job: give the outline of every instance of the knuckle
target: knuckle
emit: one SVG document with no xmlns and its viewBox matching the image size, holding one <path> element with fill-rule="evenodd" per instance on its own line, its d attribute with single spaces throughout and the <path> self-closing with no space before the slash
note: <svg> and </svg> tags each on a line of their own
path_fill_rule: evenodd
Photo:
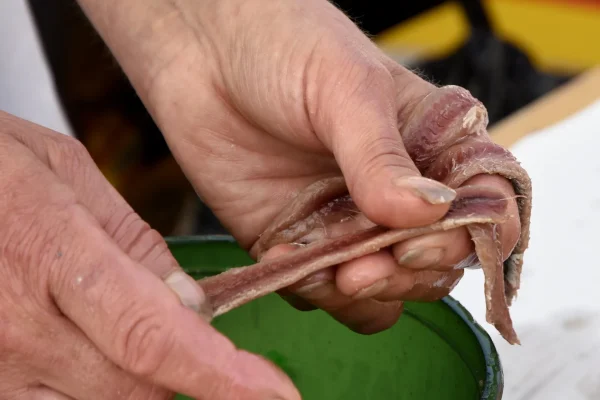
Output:
<svg viewBox="0 0 600 400">
<path fill-rule="evenodd" d="M 352 104 L 353 112 L 359 111 L 369 104 L 377 105 L 378 108 L 383 100 L 390 102 L 393 97 L 394 80 L 389 72 L 381 63 L 375 62 L 369 59 L 364 59 L 363 56 L 354 56 L 348 58 L 341 69 L 344 85 L 342 90 L 338 92 L 339 98 L 343 105 L 347 107 Z M 356 105 L 351 103 L 356 101 Z"/>
<path fill-rule="evenodd" d="M 0 201 L 0 210 L 3 223 L 0 232 L 0 262 L 3 279 L 7 279 L 17 286 L 29 283 L 41 290 L 33 292 L 42 300 L 47 293 L 47 279 L 55 262 L 59 258 L 62 246 L 71 241 L 68 226 L 71 207 L 76 204 L 75 194 L 69 187 L 60 183 L 47 183 L 50 172 L 34 164 L 29 164 L 26 158 L 21 163 L 19 170 L 3 178 L 1 184 L 5 194 Z"/>
<path fill-rule="evenodd" d="M 113 216 L 111 221 L 107 225 L 107 231 L 116 241 L 120 246 L 129 252 L 137 243 L 142 242 L 149 245 L 156 245 L 158 241 L 154 230 L 136 213 L 131 208 L 117 213 Z"/>
<path fill-rule="evenodd" d="M 416 168 L 412 161 L 407 156 L 403 145 L 400 139 L 385 136 L 381 136 L 367 140 L 362 140 L 362 149 L 356 153 L 362 155 L 356 164 L 366 176 L 376 176 L 374 174 L 379 172 L 388 168 L 400 169 L 406 169 L 407 174 L 415 174 Z"/>
<path fill-rule="evenodd" d="M 344 104 L 350 99 L 368 96 L 374 101 L 380 101 L 384 98 L 393 101 L 395 94 L 394 78 L 386 66 L 381 62 L 380 57 L 373 57 L 372 53 L 364 49 L 361 44 L 350 43 L 347 38 L 336 35 L 326 40 L 319 40 L 314 43 L 313 48 L 307 63 L 307 82 L 319 82 L 321 87 L 327 88 L 318 92 L 324 94 L 319 97 L 319 104 L 331 106 L 332 94 L 337 106 Z M 332 75 L 331 71 L 337 71 Z"/>
<path fill-rule="evenodd" d="M 68 176 L 84 173 L 90 165 L 94 165 L 93 159 L 82 142 L 72 137 L 62 135 L 58 137 L 54 137 L 48 141 L 48 145 L 47 149 L 49 166 L 53 171 L 57 171 L 60 176 L 64 174 Z"/>
<path fill-rule="evenodd" d="M 46 265 L 55 267 L 48 271 L 50 293 L 58 303 L 71 300 L 65 298 L 73 295 L 73 279 L 82 280 L 81 272 L 82 264 L 87 265 L 91 263 L 95 264 L 100 257 L 98 251 L 93 247 L 89 245 L 89 241 L 85 238 L 87 231 L 95 222 L 84 207 L 76 202 L 62 209 L 58 214 L 58 218 L 54 220 L 61 229 L 59 234 L 52 234 L 52 251 L 48 253 L 51 258 Z M 92 268 L 88 273 L 92 275 L 101 272 L 101 268 Z"/>
<path fill-rule="evenodd" d="M 156 230 L 150 228 L 146 223 L 147 230 L 145 230 L 143 234 L 139 236 L 138 244 L 141 250 L 148 249 L 150 250 L 145 252 L 144 251 L 143 256 L 138 256 L 139 260 L 142 264 L 151 263 L 167 256 L 170 258 L 170 250 L 162 235 Z"/>
<path fill-rule="evenodd" d="M 4 226 L 0 233 L 1 263 L 9 266 L 10 271 L 19 276 L 13 277 L 21 282 L 27 276 L 28 280 L 42 284 L 47 281 L 48 274 L 51 270 L 51 265 L 56 259 L 61 257 L 61 243 L 69 243 L 72 238 L 69 234 L 68 225 L 68 211 L 71 207 L 67 205 L 58 205 L 50 201 L 46 204 L 32 201 L 32 204 L 21 204 L 19 208 L 13 209 L 14 213 L 4 221 Z"/>
<path fill-rule="evenodd" d="M 56 138 L 56 142 L 62 147 L 64 153 L 71 155 L 75 157 L 89 157 L 89 154 L 86 148 L 81 141 L 69 136 L 61 136 Z"/>
<path fill-rule="evenodd" d="M 151 311 L 135 305 L 125 309 L 115 325 L 118 363 L 126 370 L 138 376 L 145 377 L 152 377 L 159 371 L 174 347 L 174 337 L 168 325 Z"/>
<path fill-rule="evenodd" d="M 149 224 L 143 220 L 140 216 L 131 209 L 127 209 L 122 212 L 115 214 L 112 219 L 107 225 L 107 231 L 114 239 L 119 247 L 131 257 L 135 261 L 145 265 L 159 275 L 168 273 L 176 263 L 172 257 L 169 248 L 162 235 L 156 230 L 151 228 Z"/>
</svg>

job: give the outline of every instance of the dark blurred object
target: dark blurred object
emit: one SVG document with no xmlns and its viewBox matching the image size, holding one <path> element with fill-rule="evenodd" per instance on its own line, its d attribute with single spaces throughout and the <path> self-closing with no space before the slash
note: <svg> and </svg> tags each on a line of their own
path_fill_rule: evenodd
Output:
<svg viewBox="0 0 600 400">
<path fill-rule="evenodd" d="M 409 19 L 429 10 L 446 2 L 445 0 L 413 1 L 389 0 L 336 0 L 338 1 L 330 1 L 351 17 L 354 22 L 358 24 L 363 31 L 371 36 L 375 36 Z"/>
<path fill-rule="evenodd" d="M 526 54 L 513 44 L 501 40 L 488 31 L 473 28 L 472 34 L 464 46 L 447 58 L 424 63 L 415 66 L 419 71 L 437 84 L 446 85 L 451 84 L 464 87 L 485 105 L 488 111 L 491 125 L 535 100 L 568 81 L 571 77 L 565 76 L 554 76 L 543 73 L 535 69 L 530 62 Z"/>
<path fill-rule="evenodd" d="M 463 0 L 456 3 L 461 5 L 470 25 L 471 31 L 469 38 L 463 45 L 450 55 L 442 59 L 430 60 L 410 66 L 438 85 L 452 84 L 467 88 L 477 98 L 484 103 L 488 111 L 491 125 L 556 88 L 569 80 L 571 76 L 553 76 L 537 70 L 530 61 L 526 53 L 514 44 L 501 40 L 494 32 L 492 24 L 484 6 L 480 0 Z M 379 0 L 374 2 L 366 0 L 340 0 L 335 3 L 355 20 L 366 33 L 375 36 L 400 23 L 445 2 L 446 1 L 431 1 L 409 2 Z"/>
<path fill-rule="evenodd" d="M 515 45 L 499 38 L 494 34 L 493 27 L 480 0 L 462 0 L 461 3 L 471 26 L 471 33 L 465 44 L 447 58 L 426 62 L 415 66 L 424 75 L 441 85 L 451 84 L 465 87 L 487 107 L 491 125 L 535 100 L 568 81 L 572 76 L 554 76 L 539 71 L 533 66 L 525 52 Z"/>
</svg>

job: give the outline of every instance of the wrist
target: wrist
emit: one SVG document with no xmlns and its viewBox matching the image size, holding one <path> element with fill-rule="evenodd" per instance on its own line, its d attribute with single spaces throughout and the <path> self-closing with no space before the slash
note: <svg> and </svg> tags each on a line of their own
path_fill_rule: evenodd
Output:
<svg viewBox="0 0 600 400">
<path fill-rule="evenodd" d="M 186 52 L 186 48 L 196 40 L 194 33 L 186 23 L 181 11 L 174 2 L 166 0 L 129 0 L 125 2 L 118 0 L 77 0 L 83 10 L 108 47 L 144 102 L 148 102 L 148 95 L 151 90 L 157 76 L 168 66 L 172 64 Z"/>
</svg>

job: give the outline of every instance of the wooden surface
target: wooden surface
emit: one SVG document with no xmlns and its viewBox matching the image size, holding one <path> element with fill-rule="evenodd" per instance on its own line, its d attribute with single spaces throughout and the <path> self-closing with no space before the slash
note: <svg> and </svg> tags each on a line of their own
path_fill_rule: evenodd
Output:
<svg viewBox="0 0 600 400">
<path fill-rule="evenodd" d="M 561 121 L 588 106 L 600 97 L 600 67 L 596 67 L 582 74 L 567 84 L 561 87 L 495 125 L 489 131 L 495 141 L 505 147 L 510 147 L 517 141 L 528 134 L 545 128 Z"/>
</svg>

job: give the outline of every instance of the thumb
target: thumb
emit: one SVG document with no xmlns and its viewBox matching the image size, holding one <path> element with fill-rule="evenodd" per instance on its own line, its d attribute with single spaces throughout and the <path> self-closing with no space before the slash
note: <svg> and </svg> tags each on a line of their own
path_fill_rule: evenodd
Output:
<svg viewBox="0 0 600 400">
<path fill-rule="evenodd" d="M 353 199 L 361 211 L 374 222 L 388 227 L 401 228 L 427 225 L 443 217 L 456 194 L 453 190 L 438 182 L 422 177 L 406 150 L 398 130 L 397 117 L 397 92 L 394 79 L 387 68 L 377 65 L 363 67 L 363 73 L 354 73 L 350 79 L 337 83 L 335 94 L 320 106 L 321 118 L 314 128 L 333 153 L 341 169 Z"/>
</svg>

